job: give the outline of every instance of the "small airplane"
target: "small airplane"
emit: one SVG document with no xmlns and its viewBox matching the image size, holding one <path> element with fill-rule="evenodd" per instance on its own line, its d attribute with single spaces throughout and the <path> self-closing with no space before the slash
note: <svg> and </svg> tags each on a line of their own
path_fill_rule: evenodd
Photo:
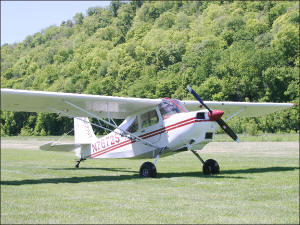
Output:
<svg viewBox="0 0 300 225">
<path fill-rule="evenodd" d="M 172 99 L 168 98 L 158 99 L 149 99 L 78 94 L 10 89 L 1 89 L 1 109 L 11 111 L 38 112 L 58 113 L 63 116 L 74 118 L 74 144 L 59 144 L 55 142 L 50 142 L 40 146 L 40 150 L 53 151 L 75 151 L 75 155 L 79 158 L 75 165 L 77 169 L 82 161 L 88 159 L 113 158 L 154 158 L 154 163 L 148 161 L 142 164 L 139 171 L 140 177 L 156 177 L 157 173 L 156 166 L 159 158 L 184 151 L 190 151 L 203 163 L 203 175 L 219 174 L 220 170 L 219 164 L 214 159 L 203 160 L 198 153 L 206 144 L 213 140 L 216 130 L 220 127 L 236 142 L 241 141 L 225 121 L 236 116 L 245 117 L 249 116 L 253 117 L 260 116 L 291 107 L 295 105 L 291 103 L 260 103 L 203 101 L 199 95 L 188 85 L 188 90 L 198 101 Z M 92 125 L 98 127 L 109 130 L 109 134 L 99 138 L 93 132 Z M 99 124 L 90 123 L 88 117 L 97 118 Z M 113 119 L 125 119 L 118 127 Z M 228 116 L 225 120 L 221 119 L 224 115 Z"/>
</svg>

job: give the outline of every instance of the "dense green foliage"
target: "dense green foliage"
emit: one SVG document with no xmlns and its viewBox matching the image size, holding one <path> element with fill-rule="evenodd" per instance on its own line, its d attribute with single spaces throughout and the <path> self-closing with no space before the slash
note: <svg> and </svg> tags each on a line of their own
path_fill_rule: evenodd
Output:
<svg viewBox="0 0 300 225">
<path fill-rule="evenodd" d="M 260 118 L 233 119 L 230 123 L 238 133 L 246 132 L 254 134 L 258 131 L 265 132 L 283 132 L 298 131 L 299 77 L 299 2 L 273 1 L 222 1 L 214 2 L 193 1 L 149 2 L 137 1 L 126 3 L 113 1 L 108 8 L 89 8 L 86 15 L 78 13 L 70 20 L 62 22 L 60 26 L 53 26 L 26 38 L 23 42 L 11 45 L 4 44 L 1 48 L 1 87 L 22 89 L 52 91 L 152 98 L 170 97 L 181 99 L 194 99 L 185 88 L 189 84 L 206 100 L 273 102 L 296 102 L 298 107 Z M 61 134 L 72 129 L 72 120 L 51 114 L 19 113 L 3 111 L 1 115 L 1 135 L 31 134 L 40 135 L 50 135 Z"/>
</svg>

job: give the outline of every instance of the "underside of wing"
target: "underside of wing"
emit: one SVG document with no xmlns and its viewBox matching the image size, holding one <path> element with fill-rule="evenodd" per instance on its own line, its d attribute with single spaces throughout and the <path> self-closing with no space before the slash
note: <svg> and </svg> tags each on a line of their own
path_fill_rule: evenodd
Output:
<svg viewBox="0 0 300 225">
<path fill-rule="evenodd" d="M 222 110 L 226 116 L 230 116 L 234 114 L 238 116 L 245 117 L 256 117 L 261 116 L 286 109 L 287 108 L 294 106 L 294 104 L 292 103 L 261 103 L 239 102 L 226 102 L 208 101 L 203 102 L 211 108 L 211 109 L 215 109 Z M 191 111 L 195 111 L 197 110 L 204 109 L 202 105 L 197 101 L 182 101 L 186 108 Z"/>
<path fill-rule="evenodd" d="M 108 118 L 123 119 L 132 114 L 154 107 L 160 103 L 162 99 L 149 99 L 137 98 L 119 97 L 83 94 L 61 93 L 56 92 L 34 91 L 9 89 L 1 89 L 1 109 L 11 111 L 36 112 L 41 112 L 56 113 L 63 112 L 73 117 L 92 117 L 88 112 L 93 113 L 102 118 Z M 85 111 L 78 109 L 80 108 L 85 110 Z"/>
</svg>

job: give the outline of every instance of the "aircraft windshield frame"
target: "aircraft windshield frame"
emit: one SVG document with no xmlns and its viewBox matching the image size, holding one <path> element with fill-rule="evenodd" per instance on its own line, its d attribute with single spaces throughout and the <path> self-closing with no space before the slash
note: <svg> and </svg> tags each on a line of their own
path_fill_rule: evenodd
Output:
<svg viewBox="0 0 300 225">
<path fill-rule="evenodd" d="M 178 100 L 177 99 L 163 98 L 161 103 L 159 105 L 159 110 L 163 118 L 165 119 L 169 117 L 171 115 L 179 113 L 188 112 L 188 111 L 182 103 Z"/>
</svg>

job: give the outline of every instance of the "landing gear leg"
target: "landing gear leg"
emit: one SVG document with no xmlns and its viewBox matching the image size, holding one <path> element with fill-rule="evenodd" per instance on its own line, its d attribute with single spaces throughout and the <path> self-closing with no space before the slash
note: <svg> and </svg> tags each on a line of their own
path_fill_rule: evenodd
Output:
<svg viewBox="0 0 300 225">
<path fill-rule="evenodd" d="M 218 162 L 212 159 L 207 159 L 209 160 L 204 161 L 200 156 L 195 150 L 191 150 L 194 155 L 202 162 L 203 166 L 203 174 L 206 175 L 219 174 L 220 170 Z"/>
<path fill-rule="evenodd" d="M 191 150 L 191 151 L 202 163 L 202 164 L 206 163 L 204 161 L 200 156 L 195 150 Z"/>
<path fill-rule="evenodd" d="M 162 148 L 161 148 L 154 161 L 154 163 L 148 162 L 143 163 L 140 168 L 139 174 L 141 175 L 139 176 L 145 178 L 150 177 L 155 178 L 157 175 L 156 164 L 160 156 L 166 147 Z"/>
<path fill-rule="evenodd" d="M 82 160 L 83 161 L 87 159 L 81 158 L 80 159 L 76 161 L 75 168 L 79 168 L 79 166 Z"/>
<path fill-rule="evenodd" d="M 167 147 L 162 147 L 164 148 L 161 148 L 154 161 L 154 164 L 155 166 L 160 156 L 165 149 Z"/>
</svg>

